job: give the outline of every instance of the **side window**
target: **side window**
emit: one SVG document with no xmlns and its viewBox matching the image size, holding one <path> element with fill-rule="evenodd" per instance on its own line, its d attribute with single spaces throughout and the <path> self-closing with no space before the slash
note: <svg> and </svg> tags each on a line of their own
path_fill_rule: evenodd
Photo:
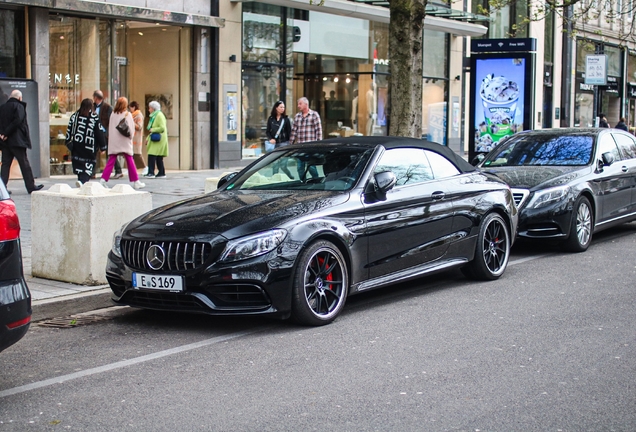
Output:
<svg viewBox="0 0 636 432">
<path fill-rule="evenodd" d="M 434 178 L 438 179 L 450 177 L 460 174 L 459 170 L 447 159 L 443 156 L 439 154 L 425 149 L 425 153 L 427 157 L 433 172 Z"/>
<path fill-rule="evenodd" d="M 605 134 L 600 137 L 599 148 L 599 152 L 597 156 L 600 159 L 604 153 L 611 152 L 614 156 L 616 161 L 622 160 L 620 153 L 616 144 L 614 140 L 610 134 Z"/>
<path fill-rule="evenodd" d="M 636 142 L 633 137 L 625 134 L 617 133 L 613 135 L 615 140 L 625 159 L 632 159 L 636 158 Z"/>
<path fill-rule="evenodd" d="M 396 186 L 412 184 L 428 181 L 433 179 L 433 173 L 426 157 L 422 149 L 415 149 L 407 148 L 405 149 L 389 149 L 383 154 L 374 171 L 376 173 L 384 171 L 390 171 L 395 174 L 397 181 Z"/>
</svg>

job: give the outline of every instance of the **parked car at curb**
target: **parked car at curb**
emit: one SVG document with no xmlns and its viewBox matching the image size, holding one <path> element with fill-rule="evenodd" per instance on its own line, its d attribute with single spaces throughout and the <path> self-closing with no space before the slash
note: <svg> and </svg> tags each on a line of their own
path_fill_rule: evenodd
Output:
<svg viewBox="0 0 636 432">
<path fill-rule="evenodd" d="M 520 213 L 518 235 L 525 238 L 559 240 L 567 251 L 580 252 L 588 249 L 594 233 L 636 219 L 636 140 L 633 135 L 621 130 L 602 128 L 571 128 L 527 131 L 515 134 L 486 155 L 478 165 L 485 172 L 496 175 L 508 183 L 512 189 Z"/>
<path fill-rule="evenodd" d="M 0 352 L 19 341 L 27 333 L 31 319 L 31 297 L 24 276 L 20 240 L 20 225 L 15 205 L 2 181 L 0 181 Z"/>
<path fill-rule="evenodd" d="M 241 171 L 222 178 L 217 191 L 152 210 L 124 226 L 115 236 L 105 272 L 116 303 L 150 309 L 233 315 L 268 314 L 310 325 L 323 325 L 335 320 L 350 295 L 455 267 L 478 280 L 498 279 L 506 269 L 517 223 L 516 209 L 510 188 L 499 178 L 480 172 L 446 147 L 417 139 L 385 137 L 351 137 L 284 147 L 263 156 Z"/>
</svg>

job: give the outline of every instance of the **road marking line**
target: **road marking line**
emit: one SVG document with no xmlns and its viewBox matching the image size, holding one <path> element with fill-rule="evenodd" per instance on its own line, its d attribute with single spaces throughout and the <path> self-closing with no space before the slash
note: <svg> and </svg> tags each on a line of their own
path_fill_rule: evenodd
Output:
<svg viewBox="0 0 636 432">
<path fill-rule="evenodd" d="M 518 260 L 509 261 L 508 265 L 514 265 L 519 264 L 537 259 L 547 257 L 552 255 L 556 255 L 553 253 L 545 253 L 547 254 L 543 254 L 531 256 L 524 258 L 516 259 Z"/>
<path fill-rule="evenodd" d="M 135 358 L 109 364 L 94 368 L 40 381 L 25 385 L 0 391 L 0 398 L 6 397 L 49 386 L 62 383 L 76 379 L 110 371 L 172 355 L 224 342 L 267 330 L 267 328 L 258 328 L 260 329 L 229 334 L 174 348 Z"/>
</svg>

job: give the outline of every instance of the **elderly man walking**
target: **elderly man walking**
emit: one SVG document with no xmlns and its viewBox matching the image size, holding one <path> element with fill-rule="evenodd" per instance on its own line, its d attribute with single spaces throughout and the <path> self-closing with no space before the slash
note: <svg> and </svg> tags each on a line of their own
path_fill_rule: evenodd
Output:
<svg viewBox="0 0 636 432">
<path fill-rule="evenodd" d="M 305 96 L 297 100 L 299 112 L 295 115 L 289 142 L 290 144 L 301 143 L 312 141 L 322 140 L 322 128 L 320 115 L 316 111 L 309 109 L 309 101 Z"/>
<path fill-rule="evenodd" d="M 32 169 L 27 156 L 27 149 L 32 149 L 26 112 L 26 103 L 22 101 L 22 93 L 18 90 L 13 90 L 10 97 L 4 105 L 0 106 L 0 148 L 2 152 L 0 175 L 5 185 L 9 182 L 10 170 L 14 158 L 18 160 L 26 188 L 29 194 L 35 191 L 44 188 L 42 184 L 36 185 L 34 179 Z"/>
<path fill-rule="evenodd" d="M 297 105 L 299 112 L 295 115 L 289 142 L 290 144 L 301 143 L 312 141 L 322 140 L 322 128 L 320 115 L 316 111 L 309 109 L 309 101 L 305 96 L 297 100 Z M 300 177 L 305 179 L 307 172 L 314 178 L 318 178 L 318 173 L 316 167 L 312 165 L 307 168 L 304 162 L 299 160 L 297 169 Z"/>
</svg>

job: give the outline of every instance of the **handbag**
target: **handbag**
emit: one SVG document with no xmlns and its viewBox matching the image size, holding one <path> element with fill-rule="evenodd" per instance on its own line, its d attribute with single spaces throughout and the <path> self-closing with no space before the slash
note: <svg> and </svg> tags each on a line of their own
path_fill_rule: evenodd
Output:
<svg viewBox="0 0 636 432">
<path fill-rule="evenodd" d="M 155 132 L 150 134 L 150 140 L 154 142 L 162 141 L 161 140 L 161 134 L 157 132 Z"/>
<path fill-rule="evenodd" d="M 131 132 L 127 122 L 126 121 L 128 114 L 126 114 L 120 121 L 116 127 L 117 130 L 124 136 L 130 138 L 131 136 Z"/>
</svg>

